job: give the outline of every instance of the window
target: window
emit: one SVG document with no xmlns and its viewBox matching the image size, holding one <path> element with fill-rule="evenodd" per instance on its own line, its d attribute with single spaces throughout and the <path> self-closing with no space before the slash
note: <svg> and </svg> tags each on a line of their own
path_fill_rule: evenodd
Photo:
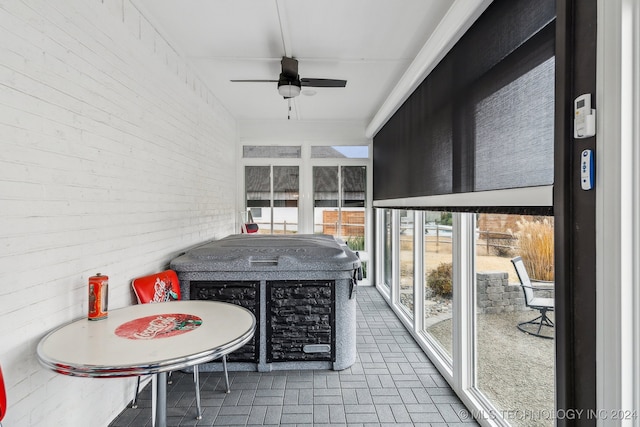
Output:
<svg viewBox="0 0 640 427">
<path fill-rule="evenodd" d="M 381 250 L 380 262 L 381 270 L 381 275 L 382 280 L 377 281 L 385 288 L 387 295 L 393 282 L 393 253 L 392 248 L 393 236 L 392 232 L 393 230 L 392 225 L 393 211 L 389 209 L 378 209 L 377 212 L 378 218 L 380 242 L 379 247 Z"/>
<path fill-rule="evenodd" d="M 414 211 L 399 211 L 400 223 L 399 250 L 399 287 L 397 287 L 398 297 L 398 304 L 404 311 L 409 318 L 414 318 L 414 267 L 415 269 L 414 258 L 415 254 L 414 249 L 414 229 Z"/>
<path fill-rule="evenodd" d="M 299 172 L 298 166 L 245 166 L 245 175 L 246 206 L 251 213 L 254 220 L 259 225 L 259 233 L 274 234 L 283 234 L 296 233 L 298 229 Z M 254 214 L 256 208 L 261 210 Z"/>
<path fill-rule="evenodd" d="M 259 145 L 255 146 L 244 146 L 243 147 L 243 158 L 301 158 L 301 146 L 263 146 Z"/>
<path fill-rule="evenodd" d="M 261 207 L 271 207 L 271 168 L 268 166 L 254 166 L 245 168 L 246 204 L 248 208 Z"/>
<path fill-rule="evenodd" d="M 369 155 L 369 151 L 368 146 L 311 146 L 311 158 L 337 158 L 368 159 Z"/>
<path fill-rule="evenodd" d="M 454 291 L 453 284 L 453 237 L 452 216 L 451 212 L 426 211 L 423 213 L 424 229 L 423 258 L 424 262 L 424 302 L 423 306 L 424 316 L 423 331 L 441 347 L 451 360 L 453 356 L 452 344 L 453 336 L 453 318 L 452 320 Z"/>
<path fill-rule="evenodd" d="M 494 214 L 478 214 L 476 238 L 475 333 L 476 387 L 501 414 L 524 414 L 525 416 L 511 417 L 506 420 L 513 426 L 535 425 L 540 426 L 553 426 L 554 402 L 555 391 L 554 382 L 555 359 L 554 328 L 527 323 L 541 314 L 537 310 L 526 307 L 520 281 L 511 261 L 512 257 L 519 256 L 525 261 L 526 269 L 536 288 L 535 297 L 554 299 L 553 255 L 554 251 L 554 226 L 552 217 Z M 549 311 L 548 315 L 552 322 L 555 314 Z"/>
<path fill-rule="evenodd" d="M 364 250 L 364 246 L 366 206 L 366 166 L 313 166 L 314 233 L 330 234 L 344 239 L 353 250 Z"/>
</svg>

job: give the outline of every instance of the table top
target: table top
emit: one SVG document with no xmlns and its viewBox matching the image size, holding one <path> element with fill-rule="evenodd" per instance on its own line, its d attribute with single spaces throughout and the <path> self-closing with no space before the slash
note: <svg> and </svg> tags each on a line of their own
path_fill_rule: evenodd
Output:
<svg viewBox="0 0 640 427">
<path fill-rule="evenodd" d="M 253 314 L 245 308 L 233 304 L 211 301 L 184 300 L 170 302 L 135 305 L 110 311 L 107 318 L 98 320 L 80 319 L 55 329 L 42 338 L 37 348 L 38 358 L 44 366 L 62 374 L 91 377 L 123 377 L 149 374 L 180 369 L 214 359 L 238 349 L 252 338 L 256 325 L 256 320 Z"/>
</svg>

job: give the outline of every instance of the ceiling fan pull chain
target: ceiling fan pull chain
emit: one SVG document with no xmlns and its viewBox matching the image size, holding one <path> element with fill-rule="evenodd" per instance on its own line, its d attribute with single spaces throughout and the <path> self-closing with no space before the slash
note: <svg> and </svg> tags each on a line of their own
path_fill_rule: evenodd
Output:
<svg viewBox="0 0 640 427">
<path fill-rule="evenodd" d="M 291 98 L 288 98 L 288 120 L 290 120 L 291 108 Z"/>
</svg>

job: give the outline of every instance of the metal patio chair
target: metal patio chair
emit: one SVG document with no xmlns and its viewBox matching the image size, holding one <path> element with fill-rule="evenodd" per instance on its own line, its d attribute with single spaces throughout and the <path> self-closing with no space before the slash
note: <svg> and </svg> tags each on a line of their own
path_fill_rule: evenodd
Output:
<svg viewBox="0 0 640 427">
<path fill-rule="evenodd" d="M 525 305 L 530 308 L 539 311 L 540 315 L 534 319 L 524 322 L 519 323 L 517 326 L 522 332 L 542 338 L 552 339 L 554 337 L 542 334 L 542 326 L 552 328 L 555 326 L 553 321 L 547 315 L 548 312 L 554 311 L 554 298 L 540 297 L 535 296 L 534 291 L 539 291 L 544 289 L 534 287 L 523 263 L 522 258 L 518 256 L 511 260 L 514 266 L 524 293 Z M 537 326 L 537 331 L 534 332 L 525 326 L 530 325 Z"/>
</svg>

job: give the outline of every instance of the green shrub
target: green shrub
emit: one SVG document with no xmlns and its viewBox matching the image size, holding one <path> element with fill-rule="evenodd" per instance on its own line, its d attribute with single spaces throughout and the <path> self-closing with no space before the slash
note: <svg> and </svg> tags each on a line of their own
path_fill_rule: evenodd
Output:
<svg viewBox="0 0 640 427">
<path fill-rule="evenodd" d="M 440 216 L 440 220 L 437 222 L 442 225 L 446 225 L 451 226 L 452 224 L 452 213 L 450 212 L 442 212 Z"/>
<path fill-rule="evenodd" d="M 451 298 L 453 289 L 452 270 L 452 263 L 442 263 L 437 267 L 429 272 L 427 278 L 427 287 L 433 291 L 435 295 Z"/>
</svg>

